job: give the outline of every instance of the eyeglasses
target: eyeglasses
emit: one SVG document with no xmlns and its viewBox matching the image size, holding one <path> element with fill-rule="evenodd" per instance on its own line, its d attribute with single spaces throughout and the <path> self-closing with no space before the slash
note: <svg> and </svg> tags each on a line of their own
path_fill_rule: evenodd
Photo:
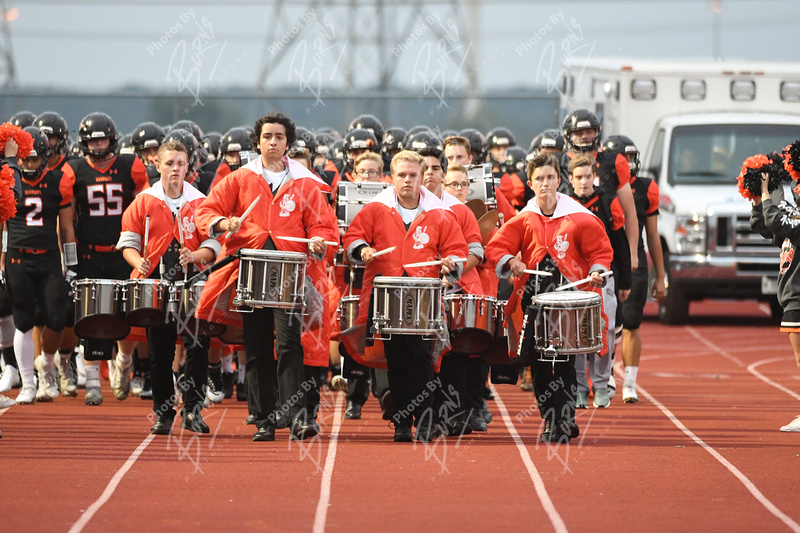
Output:
<svg viewBox="0 0 800 533">
<path fill-rule="evenodd" d="M 372 178 L 376 177 L 380 175 L 379 171 L 373 170 L 358 170 L 360 171 L 356 171 L 356 175 L 364 177 L 365 176 Z"/>
<path fill-rule="evenodd" d="M 469 187 L 469 183 L 467 182 L 453 182 L 446 184 L 445 187 L 456 189 L 462 188 L 463 189 L 468 189 Z"/>
</svg>

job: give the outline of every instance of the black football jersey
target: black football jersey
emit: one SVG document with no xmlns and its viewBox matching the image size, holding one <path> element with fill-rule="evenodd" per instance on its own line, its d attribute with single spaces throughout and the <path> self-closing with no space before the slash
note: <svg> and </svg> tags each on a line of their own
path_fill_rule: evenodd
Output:
<svg viewBox="0 0 800 533">
<path fill-rule="evenodd" d="M 83 159 L 68 161 L 63 170 L 62 189 L 65 199 L 75 200 L 76 236 L 78 242 L 104 246 L 112 246 L 116 244 L 120 236 L 122 215 L 125 210 L 132 202 L 137 191 L 147 186 L 147 173 L 144 165 L 135 155 L 123 154 L 115 157 L 110 164 L 102 172 Z"/>
<path fill-rule="evenodd" d="M 8 221 L 8 249 L 30 249 L 59 251 L 57 227 L 58 217 L 60 209 L 69 205 L 64 199 L 59 188 L 62 172 L 56 169 L 50 169 L 36 182 L 30 183 L 23 179 L 21 184 L 22 188 L 22 193 L 17 203 L 17 214 Z"/>
</svg>

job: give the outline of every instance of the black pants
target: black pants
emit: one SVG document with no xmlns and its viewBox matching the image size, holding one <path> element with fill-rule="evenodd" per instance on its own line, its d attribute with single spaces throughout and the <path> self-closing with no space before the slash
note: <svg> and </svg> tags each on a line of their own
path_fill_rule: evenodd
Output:
<svg viewBox="0 0 800 533">
<path fill-rule="evenodd" d="M 249 412 L 255 417 L 255 425 L 259 428 L 276 426 L 276 400 L 280 398 L 279 410 L 284 418 L 293 419 L 305 410 L 307 392 L 312 385 L 306 382 L 301 339 L 301 316 L 281 309 L 262 308 L 254 309 L 252 313 L 243 313 L 243 332 L 246 362 L 246 371 L 245 382 Z M 277 351 L 277 363 L 274 356 Z"/>
<path fill-rule="evenodd" d="M 37 305 L 41 307 L 41 316 L 39 321 L 55 332 L 62 331 L 66 322 L 67 287 L 62 274 L 60 254 L 56 251 L 50 251 L 40 254 L 33 254 L 10 249 L 7 254 L 5 270 L 7 279 L 8 292 L 16 329 L 25 332 L 33 328 L 36 323 Z"/>
<path fill-rule="evenodd" d="M 570 356 L 568 362 L 559 362 L 555 363 L 539 361 L 537 355 L 533 355 L 533 362 L 531 366 L 534 391 L 537 401 L 540 413 L 543 419 L 549 419 L 553 422 L 560 420 L 566 420 L 573 421 L 575 416 L 575 398 L 577 391 L 577 384 L 575 366 L 575 356 Z"/>
<path fill-rule="evenodd" d="M 147 328 L 148 350 L 153 391 L 154 411 L 157 415 L 175 416 L 174 404 L 175 400 L 172 366 L 178 334 L 175 321 L 160 326 Z M 197 412 L 202 409 L 206 393 L 208 363 L 209 337 L 205 336 L 181 335 L 186 351 L 186 362 L 183 383 L 179 391 L 183 398 L 186 411 Z"/>
<path fill-rule="evenodd" d="M 426 412 L 432 413 L 433 395 L 436 385 L 433 378 L 433 371 L 431 355 L 432 341 L 428 340 L 423 340 L 421 336 L 407 335 L 394 335 L 390 340 L 384 341 L 384 348 L 387 361 L 389 384 L 392 395 L 395 412 L 392 419 L 396 426 L 411 428 L 413 420 L 419 421 Z"/>
</svg>

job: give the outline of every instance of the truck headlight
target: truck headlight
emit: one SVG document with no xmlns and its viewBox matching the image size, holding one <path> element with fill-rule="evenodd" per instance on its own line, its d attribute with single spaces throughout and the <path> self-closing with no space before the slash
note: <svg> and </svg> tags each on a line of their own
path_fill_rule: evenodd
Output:
<svg viewBox="0 0 800 533">
<path fill-rule="evenodd" d="M 680 254 L 706 253 L 706 220 L 704 216 L 700 215 L 693 215 L 691 216 L 680 216 L 676 217 L 676 229 L 675 240 L 676 252 Z"/>
</svg>

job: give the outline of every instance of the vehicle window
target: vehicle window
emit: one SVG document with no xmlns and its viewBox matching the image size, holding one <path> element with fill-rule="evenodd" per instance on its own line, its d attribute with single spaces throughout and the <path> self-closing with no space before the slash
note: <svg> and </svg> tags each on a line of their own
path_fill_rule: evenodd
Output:
<svg viewBox="0 0 800 533">
<path fill-rule="evenodd" d="M 707 125 L 678 126 L 673 131 L 673 141 L 670 148 L 668 181 L 672 184 L 722 184 L 735 182 L 745 158 L 758 154 L 765 154 L 781 150 L 800 136 L 800 125 L 742 124 L 715 124 Z"/>
</svg>

